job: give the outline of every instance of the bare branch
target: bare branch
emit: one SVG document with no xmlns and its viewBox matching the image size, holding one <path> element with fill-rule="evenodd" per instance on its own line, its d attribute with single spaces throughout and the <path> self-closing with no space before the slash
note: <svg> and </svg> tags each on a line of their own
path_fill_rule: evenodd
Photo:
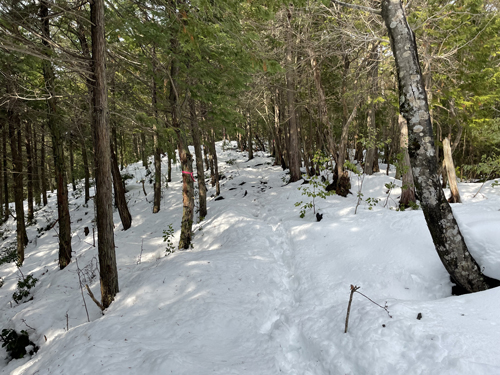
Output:
<svg viewBox="0 0 500 375">
<path fill-rule="evenodd" d="M 336 0 L 332 0 L 332 2 L 341 6 L 364 11 L 374 14 L 381 15 L 381 10 L 379 10 L 363 6 L 352 4 L 346 3 Z"/>
</svg>

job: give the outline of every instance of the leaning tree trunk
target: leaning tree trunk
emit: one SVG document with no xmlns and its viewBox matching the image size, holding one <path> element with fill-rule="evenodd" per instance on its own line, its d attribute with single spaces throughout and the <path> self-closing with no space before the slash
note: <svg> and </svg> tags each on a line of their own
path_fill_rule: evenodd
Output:
<svg viewBox="0 0 500 375">
<path fill-rule="evenodd" d="M 451 192 L 450 203 L 461 203 L 461 200 L 457 184 L 457 181 L 454 164 L 452 156 L 452 150 L 450 145 L 450 141 L 448 137 L 445 137 L 443 141 L 444 161 L 445 161 L 444 165 L 448 179 L 450 187 Z"/>
<path fill-rule="evenodd" d="M 452 211 L 441 188 L 436 164 L 434 142 L 427 97 L 419 63 L 416 43 L 413 32 L 407 22 L 402 5 L 401 0 L 383 0 L 381 13 L 387 27 L 396 64 L 399 87 L 400 111 L 407 121 L 409 130 L 409 151 L 416 190 L 419 196 L 424 215 L 436 249 L 443 264 L 455 282 L 469 292 L 481 291 L 499 283 L 483 275 L 478 265 L 469 252 Z"/>
<path fill-rule="evenodd" d="M 104 0 L 92 0 L 90 4 L 91 14 L 93 73 L 94 84 L 93 93 L 93 117 L 92 122 L 94 133 L 96 191 L 95 196 L 95 202 L 97 214 L 98 246 L 102 306 L 106 308 L 111 304 L 119 290 L 114 238 L 112 196 L 110 140 L 108 117 L 108 102 L 105 65 L 106 59 L 104 17 Z"/>
</svg>

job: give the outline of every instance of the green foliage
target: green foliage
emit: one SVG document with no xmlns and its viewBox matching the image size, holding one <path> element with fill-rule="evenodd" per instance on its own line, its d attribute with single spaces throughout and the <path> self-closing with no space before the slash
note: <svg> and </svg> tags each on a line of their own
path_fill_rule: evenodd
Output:
<svg viewBox="0 0 500 375">
<path fill-rule="evenodd" d="M 22 330 L 18 333 L 12 329 L 3 329 L 0 335 L 0 341 L 2 341 L 2 347 L 5 347 L 7 351 L 11 358 L 16 359 L 22 358 L 27 354 L 26 347 L 33 346 L 29 353 L 31 355 L 38 351 L 38 347 L 34 343 L 30 341 L 28 333 L 24 330 Z"/>
<path fill-rule="evenodd" d="M 368 197 L 366 200 L 365 200 L 368 205 L 368 209 L 371 210 L 380 202 L 380 199 Z"/>
<path fill-rule="evenodd" d="M 234 165 L 236 163 L 236 159 L 228 159 L 226 162 L 226 164 L 230 165 Z"/>
<path fill-rule="evenodd" d="M 416 202 L 410 201 L 408 203 L 409 207 L 408 208 L 412 210 L 419 210 L 420 208 L 420 207 Z M 404 211 L 407 209 L 403 206 L 404 205 L 400 206 L 395 210 L 400 211 Z"/>
<path fill-rule="evenodd" d="M 335 194 L 334 190 L 329 192 L 324 189 L 328 186 L 328 181 L 323 182 L 319 176 L 314 175 L 310 179 L 309 184 L 298 188 L 299 192 L 301 190 L 303 195 L 313 199 L 308 202 L 301 201 L 295 203 L 295 207 L 300 207 L 300 217 L 304 219 L 307 210 L 313 209 L 313 213 L 316 214 L 316 198 L 326 199 L 327 196 Z M 329 160 L 329 158 L 321 154 L 321 152 L 317 152 L 313 158 L 313 162 L 317 163 L 320 172 L 326 169 L 325 165 Z"/>
<path fill-rule="evenodd" d="M 486 181 L 492 177 L 496 177 L 500 176 L 500 158 L 496 155 L 489 156 L 483 155 L 480 163 L 472 165 L 464 165 L 463 168 L 464 172 L 468 173 L 471 177 L 481 179 L 479 180 Z"/>
<path fill-rule="evenodd" d="M 392 192 L 393 189 L 397 187 L 397 186 L 394 182 L 390 181 L 392 182 L 387 183 L 384 185 L 387 190 L 386 191 L 387 196 L 385 201 L 384 203 L 384 207 L 386 207 L 390 198 L 390 196 Z"/>
<path fill-rule="evenodd" d="M 125 183 L 129 180 L 130 180 L 134 179 L 134 175 L 130 174 L 132 173 L 124 172 L 126 173 L 121 173 L 121 177 L 123 182 Z"/>
<path fill-rule="evenodd" d="M 167 255 L 169 255 L 175 252 L 175 247 L 173 241 L 174 232 L 173 225 L 169 223 L 168 229 L 163 230 L 163 241 L 166 242 L 166 251 Z"/>
<path fill-rule="evenodd" d="M 362 172 L 357 168 L 357 166 L 348 160 L 347 159 L 344 163 L 344 169 L 352 172 L 359 176 L 360 176 Z"/>
<path fill-rule="evenodd" d="M 12 243 L 5 249 L 0 253 L 0 265 L 17 261 L 17 250 L 16 243 Z"/>
<path fill-rule="evenodd" d="M 497 180 L 495 180 L 491 185 L 491 187 L 496 187 L 500 185 L 499 181 Z"/>
<path fill-rule="evenodd" d="M 36 278 L 32 276 L 34 275 L 29 275 L 17 282 L 17 290 L 12 296 L 14 300 L 17 304 L 30 294 L 30 290 L 35 287 L 36 283 L 39 280 Z"/>
</svg>

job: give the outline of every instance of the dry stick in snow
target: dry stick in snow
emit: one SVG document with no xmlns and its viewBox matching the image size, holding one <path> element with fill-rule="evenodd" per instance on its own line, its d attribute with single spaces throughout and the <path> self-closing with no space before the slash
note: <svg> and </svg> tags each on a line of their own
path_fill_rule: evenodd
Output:
<svg viewBox="0 0 500 375">
<path fill-rule="evenodd" d="M 94 302 L 100 309 L 103 314 L 104 308 L 104 307 L 94 296 L 88 285 L 89 284 L 85 284 L 87 291 L 90 297 Z"/>
<path fill-rule="evenodd" d="M 353 294 L 361 287 L 355 286 L 354 287 L 351 283 L 350 289 L 351 288 L 350 298 L 349 300 L 347 312 L 345 326 L 345 332 L 343 333 L 347 333 L 348 327 L 348 323 L 350 312 L 352 302 Z"/>
<path fill-rule="evenodd" d="M 389 312 L 387 304 L 384 306 L 382 306 L 377 303 L 362 293 L 358 291 L 360 287 L 351 284 L 350 288 L 351 288 L 350 298 L 349 301 L 346 318 L 345 327 L 345 332 L 343 333 L 347 333 L 348 327 L 348 323 L 350 312 L 352 302 L 353 294 L 356 292 L 364 297 L 374 304 L 381 308 L 385 310 L 390 318 L 392 318 L 392 317 Z"/>
</svg>

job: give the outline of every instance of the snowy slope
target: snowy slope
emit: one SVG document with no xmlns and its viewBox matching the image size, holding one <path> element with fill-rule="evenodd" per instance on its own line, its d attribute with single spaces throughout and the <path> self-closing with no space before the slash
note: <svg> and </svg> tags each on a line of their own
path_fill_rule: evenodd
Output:
<svg viewBox="0 0 500 375">
<path fill-rule="evenodd" d="M 60 272 L 57 265 L 57 241 L 54 228 L 37 239 L 37 227 L 45 227 L 57 214 L 53 193 L 49 206 L 37 212 L 37 224 L 28 228 L 29 243 L 22 272 L 39 278 L 32 300 L 16 305 L 12 300 L 19 274 L 14 264 L 2 265 L 0 272 L 5 284 L 0 289 L 0 328 L 26 329 L 40 349 L 34 357 L 8 361 L 5 349 L 0 350 L 1 374 L 263 374 L 500 374 L 500 289 L 458 297 L 451 296 L 451 283 L 436 254 L 421 211 L 394 211 L 399 189 L 394 190 L 385 208 L 385 182 L 398 182 L 382 173 L 364 178 L 363 196 L 382 199 L 372 210 L 363 202 L 354 215 L 358 178 L 352 176 L 353 194 L 346 198 L 331 196 L 316 203 L 324 219 L 319 223 L 310 211 L 303 220 L 294 202 L 309 199 L 300 195 L 301 182 L 285 185 L 286 174 L 263 154 L 248 162 L 245 154 L 219 145 L 220 169 L 226 178 L 221 181 L 222 200 L 209 199 L 207 219 L 194 225 L 194 249 L 165 256 L 164 230 L 172 222 L 177 243 L 182 212 L 180 170 L 174 166 L 173 180 L 163 197 L 161 212 L 152 215 L 152 185 L 145 184 L 149 196 L 145 197 L 138 181 L 146 175 L 141 162 L 125 169 L 136 177 L 128 183 L 128 200 L 133 219 L 132 228 L 123 233 L 117 212 L 115 216 L 115 238 L 119 272 L 120 292 L 104 316 L 84 292 L 90 323 L 84 306 L 76 261 Z M 490 276 L 500 277 L 500 187 L 492 188 L 489 182 L 474 199 L 479 184 L 460 184 L 464 204 L 453 207 L 473 254 Z M 74 259 L 78 259 L 81 280 L 88 283 L 98 299 L 100 291 L 96 270 L 97 248 L 92 246 L 92 233 L 85 238 L 83 227 L 92 228 L 93 206 L 84 207 L 83 197 L 71 199 Z M 389 310 L 389 314 L 359 294 L 354 295 L 347 335 L 343 332 L 351 284 L 362 287 L 359 291 Z M 11 219 L 5 226 L 3 247 L 15 239 L 15 224 Z"/>
</svg>

